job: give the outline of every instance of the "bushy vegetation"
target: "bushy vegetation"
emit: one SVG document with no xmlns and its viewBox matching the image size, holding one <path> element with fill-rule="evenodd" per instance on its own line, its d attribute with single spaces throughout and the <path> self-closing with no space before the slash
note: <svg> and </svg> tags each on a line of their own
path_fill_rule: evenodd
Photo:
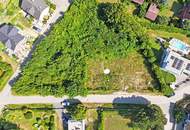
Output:
<svg viewBox="0 0 190 130">
<path fill-rule="evenodd" d="M 5 119 L 0 118 L 0 130 L 20 130 L 20 129 L 17 125 L 5 120 Z"/>
<path fill-rule="evenodd" d="M 85 119 L 87 108 L 82 104 L 74 104 L 68 107 L 67 108 L 68 113 L 70 114 L 72 119 L 77 120 L 81 120 Z"/>
<path fill-rule="evenodd" d="M 2 90 L 11 76 L 13 72 L 12 67 L 8 64 L 4 62 L 2 62 L 2 58 L 0 56 L 0 92 Z"/>
<path fill-rule="evenodd" d="M 190 110 L 190 95 L 186 95 L 184 98 L 176 102 L 173 110 L 173 115 L 177 123 L 178 123 L 184 120 L 188 112 L 189 114 Z"/>
<path fill-rule="evenodd" d="M 53 29 L 49 36 L 42 41 L 38 46 L 32 57 L 31 61 L 23 69 L 21 78 L 17 81 L 13 87 L 13 90 L 16 94 L 25 95 L 37 94 L 46 96 L 47 95 L 62 96 L 66 94 L 70 96 L 82 95 L 86 95 L 88 88 L 85 84 L 87 78 L 86 63 L 89 60 L 97 59 L 108 60 L 119 58 L 125 58 L 128 54 L 129 51 L 138 51 L 143 54 L 153 67 L 154 62 L 156 62 L 156 57 L 152 51 L 149 39 L 146 34 L 146 28 L 143 27 L 141 22 L 139 22 L 139 18 L 128 14 L 126 6 L 122 3 L 110 4 L 105 3 L 99 4 L 94 0 L 85 0 L 83 1 L 75 0 L 69 11 L 65 14 L 65 18 L 58 23 Z M 168 94 L 169 84 L 161 83 L 161 79 L 157 78 L 159 83 L 157 89 L 165 94 Z M 158 73 L 154 72 L 156 78 Z"/>
</svg>

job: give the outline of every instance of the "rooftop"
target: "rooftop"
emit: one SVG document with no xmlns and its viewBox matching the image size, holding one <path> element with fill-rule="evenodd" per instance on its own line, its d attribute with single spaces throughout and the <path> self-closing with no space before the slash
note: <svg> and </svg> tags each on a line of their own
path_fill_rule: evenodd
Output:
<svg viewBox="0 0 190 130">
<path fill-rule="evenodd" d="M 24 39 L 24 35 L 23 37 L 19 32 L 19 30 L 15 27 L 11 25 L 5 24 L 4 24 L 0 26 L 0 41 L 4 44 L 5 44 L 6 47 L 12 50 L 14 50 L 17 44 Z"/>
<path fill-rule="evenodd" d="M 48 6 L 44 1 L 45 0 L 22 0 L 21 3 L 21 7 L 24 11 L 32 16 L 36 19 L 39 19 L 42 13 Z"/>
<path fill-rule="evenodd" d="M 178 17 L 185 20 L 190 20 L 190 4 L 185 4 L 181 10 L 180 11 Z"/>
<path fill-rule="evenodd" d="M 159 9 L 158 9 L 156 4 L 155 3 L 151 3 L 151 4 L 145 16 L 146 18 L 150 20 L 155 21 L 155 19 L 156 19 L 159 12 Z"/>
<path fill-rule="evenodd" d="M 162 68 L 176 75 L 187 74 L 185 75 L 190 75 L 190 60 L 184 57 L 178 53 L 169 49 L 168 49 L 166 50 L 165 50 L 162 63 L 161 64 Z"/>
</svg>

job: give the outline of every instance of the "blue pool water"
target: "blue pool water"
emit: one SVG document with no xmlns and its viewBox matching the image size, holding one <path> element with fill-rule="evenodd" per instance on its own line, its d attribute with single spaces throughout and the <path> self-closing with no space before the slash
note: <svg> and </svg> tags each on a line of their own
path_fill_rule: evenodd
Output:
<svg viewBox="0 0 190 130">
<path fill-rule="evenodd" d="M 186 45 L 183 44 L 179 42 L 175 42 L 173 45 L 174 47 L 178 49 L 183 51 L 187 49 Z"/>
</svg>

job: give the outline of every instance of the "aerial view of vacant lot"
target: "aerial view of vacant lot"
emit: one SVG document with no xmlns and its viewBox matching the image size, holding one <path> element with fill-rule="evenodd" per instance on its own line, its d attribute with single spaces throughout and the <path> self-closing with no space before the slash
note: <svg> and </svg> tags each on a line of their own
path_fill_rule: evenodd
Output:
<svg viewBox="0 0 190 130">
<path fill-rule="evenodd" d="M 139 14 L 134 15 L 135 7 L 130 1 L 118 1 L 86 0 L 82 2 L 79 1 L 72 4 L 69 11 L 65 14 L 64 19 L 58 22 L 54 27 L 51 32 L 37 47 L 31 59 L 21 72 L 21 76 L 15 83 L 13 87 L 13 93 L 20 95 L 47 95 L 62 96 L 66 94 L 70 96 L 85 95 L 88 93 L 110 93 L 116 91 L 124 91 L 131 92 L 135 91 L 152 93 L 157 92 L 166 96 L 173 94 L 173 89 L 170 88 L 170 84 L 175 81 L 175 77 L 173 75 L 163 71 L 159 65 L 161 57 L 163 51 L 159 43 L 156 43 L 155 38 L 158 37 L 170 38 L 174 34 L 181 39 L 187 41 L 188 39 L 188 31 L 177 28 L 173 26 L 171 27 L 166 25 L 156 24 L 146 19 Z"/>
</svg>

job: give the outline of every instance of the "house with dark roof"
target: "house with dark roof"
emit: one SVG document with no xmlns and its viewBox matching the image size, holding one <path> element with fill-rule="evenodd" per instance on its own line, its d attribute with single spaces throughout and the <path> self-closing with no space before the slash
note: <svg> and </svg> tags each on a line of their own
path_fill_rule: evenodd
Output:
<svg viewBox="0 0 190 130">
<path fill-rule="evenodd" d="M 142 5 L 144 2 L 144 0 L 133 0 L 131 1 L 140 5 Z"/>
<path fill-rule="evenodd" d="M 159 11 L 159 9 L 158 9 L 156 4 L 155 3 L 151 3 L 151 5 L 150 5 L 148 10 L 145 16 L 146 18 L 152 21 L 155 21 L 158 15 Z"/>
<path fill-rule="evenodd" d="M 178 17 L 183 20 L 190 20 L 190 4 L 185 4 L 181 10 L 180 11 Z"/>
<path fill-rule="evenodd" d="M 7 49 L 7 50 L 10 54 L 14 54 L 16 49 L 18 45 L 19 44 L 24 42 L 25 41 L 25 37 L 19 33 L 19 30 L 15 27 L 11 25 L 5 24 L 4 24 L 0 26 L 0 42 L 2 42 L 5 46 Z"/>
<path fill-rule="evenodd" d="M 34 20 L 40 21 L 42 22 L 45 16 L 47 16 L 49 13 L 49 7 L 44 0 L 21 0 L 21 1 L 20 5 L 24 12 L 25 12 L 29 15 L 30 15 L 36 19 Z"/>
</svg>

